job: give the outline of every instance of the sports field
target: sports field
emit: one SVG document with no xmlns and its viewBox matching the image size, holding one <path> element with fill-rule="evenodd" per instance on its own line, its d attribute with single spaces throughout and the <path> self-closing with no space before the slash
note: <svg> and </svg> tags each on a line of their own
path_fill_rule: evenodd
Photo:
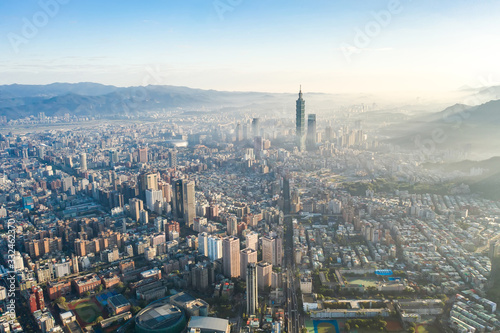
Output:
<svg viewBox="0 0 500 333">
<path fill-rule="evenodd" d="M 341 332 L 339 326 L 341 326 L 337 320 L 307 320 L 305 323 L 306 328 L 307 328 L 309 333 L 339 333 Z"/>
<path fill-rule="evenodd" d="M 351 284 L 363 285 L 365 288 L 368 287 L 375 287 L 378 281 L 377 279 L 363 278 L 359 278 L 347 277 L 347 282 L 349 282 Z"/>
<path fill-rule="evenodd" d="M 87 326 L 95 322 L 96 319 L 100 316 L 105 317 L 103 312 L 101 308 L 91 299 L 86 299 L 84 300 L 80 300 L 73 302 L 68 305 L 69 309 L 74 311 L 76 313 L 77 319 L 82 327 Z"/>
</svg>

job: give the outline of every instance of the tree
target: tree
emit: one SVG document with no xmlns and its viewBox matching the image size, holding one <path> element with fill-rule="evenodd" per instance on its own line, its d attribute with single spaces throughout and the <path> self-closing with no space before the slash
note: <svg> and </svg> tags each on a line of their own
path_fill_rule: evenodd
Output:
<svg viewBox="0 0 500 333">
<path fill-rule="evenodd" d="M 143 299 L 144 300 L 140 300 L 139 302 L 139 306 L 142 308 L 146 307 L 147 305 L 147 301 Z"/>
<path fill-rule="evenodd" d="M 62 305 L 66 303 L 66 301 L 65 297 L 61 296 L 62 297 L 59 297 L 55 300 L 56 304 Z"/>
<path fill-rule="evenodd" d="M 301 333 L 308 333 L 308 329 L 306 327 L 302 327 L 301 329 Z"/>
<path fill-rule="evenodd" d="M 408 330 L 409 333 L 415 333 L 415 328 L 414 327 L 410 327 Z"/>
<path fill-rule="evenodd" d="M 103 318 L 104 317 L 100 316 L 96 318 L 96 323 L 101 323 L 99 322 L 103 321 Z"/>
<path fill-rule="evenodd" d="M 139 306 L 132 306 L 131 309 L 132 314 L 134 315 L 138 313 L 141 309 L 141 307 Z"/>
<path fill-rule="evenodd" d="M 97 286 L 96 290 L 99 294 L 104 288 L 105 287 L 101 284 Z"/>
<path fill-rule="evenodd" d="M 84 294 L 85 297 L 89 297 L 90 296 L 90 292 L 88 291 L 87 290 Z"/>
<path fill-rule="evenodd" d="M 350 324 L 348 323 L 346 323 L 345 326 L 344 325 L 346 331 L 350 331 Z"/>
</svg>

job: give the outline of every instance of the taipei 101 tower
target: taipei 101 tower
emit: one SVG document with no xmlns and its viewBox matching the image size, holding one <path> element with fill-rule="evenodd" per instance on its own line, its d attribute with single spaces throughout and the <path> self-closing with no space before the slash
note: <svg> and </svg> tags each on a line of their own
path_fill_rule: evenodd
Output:
<svg viewBox="0 0 500 333">
<path fill-rule="evenodd" d="M 300 151 L 304 151 L 305 149 L 305 102 L 303 98 L 302 97 L 301 86 L 300 88 L 298 101 L 297 99 L 296 104 L 296 129 L 297 145 Z"/>
</svg>

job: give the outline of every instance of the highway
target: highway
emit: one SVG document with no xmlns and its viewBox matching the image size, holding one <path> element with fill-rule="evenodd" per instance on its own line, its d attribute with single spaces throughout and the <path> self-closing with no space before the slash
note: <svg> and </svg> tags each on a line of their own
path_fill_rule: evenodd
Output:
<svg viewBox="0 0 500 333">
<path fill-rule="evenodd" d="M 287 229 L 285 233 L 285 242 L 286 242 L 284 255 L 285 269 L 284 279 L 285 285 L 284 291 L 285 291 L 287 321 L 286 325 L 288 333 L 299 333 L 303 325 L 304 318 L 301 316 L 301 312 L 299 310 L 299 304 L 297 298 L 297 290 L 299 286 L 298 282 L 295 276 L 295 268 L 293 246 L 293 232 L 291 218 L 290 223 L 287 225 Z"/>
</svg>

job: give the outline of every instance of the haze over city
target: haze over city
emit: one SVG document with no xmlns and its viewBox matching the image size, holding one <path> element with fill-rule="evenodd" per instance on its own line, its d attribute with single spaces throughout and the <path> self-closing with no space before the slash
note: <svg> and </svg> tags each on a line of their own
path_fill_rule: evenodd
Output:
<svg viewBox="0 0 500 333">
<path fill-rule="evenodd" d="M 0 2 L 0 285 L 0 332 L 213 333 L 470 333 L 500 332 L 500 135 L 500 95 L 498 1 L 421 1 L 233 0 L 151 1 L 5 0 Z"/>
</svg>

